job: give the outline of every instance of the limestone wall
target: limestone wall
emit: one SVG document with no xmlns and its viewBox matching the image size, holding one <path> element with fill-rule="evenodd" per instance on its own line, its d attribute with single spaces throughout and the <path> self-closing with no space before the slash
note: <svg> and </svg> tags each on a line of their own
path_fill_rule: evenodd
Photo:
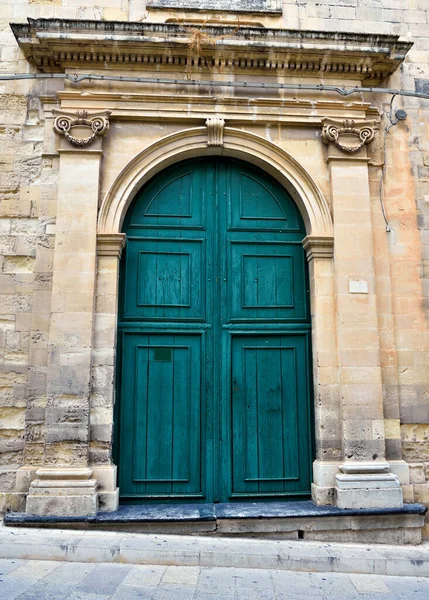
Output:
<svg viewBox="0 0 429 600">
<path fill-rule="evenodd" d="M 28 483 L 23 475 L 16 482 L 16 471 L 23 465 L 35 468 L 43 463 L 48 352 L 57 186 L 58 156 L 46 149 L 41 97 L 63 87 L 63 81 L 4 82 L 0 83 L 0 510 L 21 508 Z M 384 202 L 392 232 L 387 235 L 379 210 L 379 185 L 381 173 L 382 147 L 378 154 L 380 161 L 370 165 L 378 320 L 383 380 L 387 459 L 404 459 L 411 464 L 411 484 L 404 487 L 407 501 L 429 501 L 429 100 L 396 98 L 393 108 L 405 108 L 409 117 L 387 133 Z M 283 15 L 197 13 L 147 9 L 142 0 L 3 0 L 0 10 L 1 73 L 34 71 L 20 52 L 9 26 L 9 22 L 25 22 L 27 17 L 42 18 L 157 21 L 208 18 L 213 21 L 262 23 L 266 26 L 326 31 L 345 31 L 401 35 L 414 41 L 414 46 L 400 70 L 382 85 L 414 90 L 416 83 L 429 92 L 429 49 L 429 7 L 428 0 L 284 0 Z M 107 378 L 113 378 L 112 364 L 105 364 L 94 370 L 95 403 L 93 407 L 94 427 L 103 427 L 103 391 Z M 102 464 L 110 459 L 109 428 L 101 441 L 92 445 L 95 463 Z M 389 109 L 390 96 L 365 96 L 386 115 Z M 107 162 L 101 181 L 102 188 L 110 182 L 117 168 Z M 313 172 L 314 178 L 328 191 L 323 173 Z M 161 135 L 155 123 L 148 136 L 154 140 Z M 276 130 L 272 141 L 289 136 L 287 131 Z M 318 162 L 308 161 L 310 169 L 317 169 Z M 285 142 L 293 153 L 294 141 Z M 112 136 L 107 143 L 115 144 Z"/>
</svg>

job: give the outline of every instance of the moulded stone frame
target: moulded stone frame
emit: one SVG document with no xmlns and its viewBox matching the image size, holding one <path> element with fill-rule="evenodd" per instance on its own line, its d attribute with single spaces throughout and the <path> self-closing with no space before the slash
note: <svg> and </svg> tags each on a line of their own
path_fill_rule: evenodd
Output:
<svg viewBox="0 0 429 600">
<path fill-rule="evenodd" d="M 261 136 L 240 129 L 225 127 L 224 132 L 223 147 L 207 147 L 207 127 L 197 127 L 179 131 L 164 137 L 144 149 L 129 162 L 117 177 L 103 199 L 99 212 L 98 225 L 98 233 L 119 233 L 127 210 L 138 190 L 150 179 L 159 172 L 175 162 L 197 156 L 218 155 L 240 158 L 263 169 L 269 173 L 283 185 L 295 200 L 304 220 L 307 236 L 333 237 L 333 224 L 329 206 L 321 191 L 306 170 L 286 151 Z"/>
<path fill-rule="evenodd" d="M 317 318 L 319 288 L 326 284 L 326 276 L 334 278 L 333 259 L 333 224 L 329 206 L 323 194 L 309 174 L 298 161 L 283 149 L 262 137 L 250 132 L 225 126 L 223 145 L 214 147 L 207 145 L 207 127 L 197 127 L 176 132 L 159 140 L 143 149 L 121 171 L 102 200 L 98 218 L 97 233 L 100 240 L 109 236 L 117 239 L 117 246 L 113 242 L 111 256 L 104 245 L 98 256 L 99 266 L 106 265 L 110 259 L 110 269 L 98 268 L 96 290 L 109 288 L 115 297 L 111 304 L 116 310 L 108 316 L 95 313 L 95 331 L 93 352 L 108 353 L 115 363 L 118 296 L 119 254 L 117 249 L 123 245 L 122 222 L 135 195 L 147 181 L 173 163 L 189 158 L 214 155 L 234 157 L 255 165 L 272 175 L 293 197 L 303 218 L 307 235 L 303 242 L 309 263 L 312 327 L 313 369 L 314 397 L 319 399 L 314 408 L 316 447 L 316 463 L 320 472 L 321 457 L 318 441 L 327 436 L 330 425 L 324 421 L 324 402 L 325 396 L 324 375 L 319 369 L 317 356 L 336 344 L 334 331 L 327 329 L 323 320 Z M 110 485 L 104 486 L 106 467 L 91 466 L 96 477 L 101 480 L 101 494 L 105 496 L 104 510 L 114 510 L 118 494 L 112 485 L 114 477 L 110 477 Z M 313 501 L 324 504 L 333 503 L 331 491 L 321 496 L 317 486 L 313 486 Z M 335 319 L 335 299 L 333 295 L 323 297 L 325 308 Z M 115 379 L 113 376 L 111 389 L 106 391 L 111 402 L 112 420 L 115 397 Z M 97 347 L 97 332 L 103 327 L 103 348 Z M 332 404 L 332 384 L 325 399 Z M 340 422 L 340 401 L 337 393 L 338 424 Z M 335 473 L 339 470 L 340 460 L 335 465 Z M 336 351 L 332 354 L 336 361 Z M 111 466 L 115 473 L 117 467 Z"/>
</svg>

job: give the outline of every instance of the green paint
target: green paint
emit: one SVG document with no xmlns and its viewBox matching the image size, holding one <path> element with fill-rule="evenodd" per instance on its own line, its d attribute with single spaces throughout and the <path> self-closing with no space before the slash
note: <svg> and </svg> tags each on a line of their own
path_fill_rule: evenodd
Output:
<svg viewBox="0 0 429 600">
<path fill-rule="evenodd" d="M 213 158 L 191 160 L 175 165 L 158 175 L 140 191 L 129 210 L 123 227 L 128 239 L 121 266 L 120 294 L 117 435 L 116 455 L 119 459 L 119 483 L 123 501 L 204 502 L 306 497 L 310 492 L 312 451 L 311 420 L 310 322 L 306 262 L 301 242 L 305 234 L 303 222 L 292 199 L 279 184 L 258 169 L 234 159 Z"/>
</svg>

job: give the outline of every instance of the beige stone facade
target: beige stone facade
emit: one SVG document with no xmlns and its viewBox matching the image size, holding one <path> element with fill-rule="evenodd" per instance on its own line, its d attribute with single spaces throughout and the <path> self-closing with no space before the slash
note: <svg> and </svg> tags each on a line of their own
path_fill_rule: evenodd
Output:
<svg viewBox="0 0 429 600">
<path fill-rule="evenodd" d="M 238 157 L 265 169 L 292 194 L 305 221 L 307 236 L 304 241 L 310 269 L 316 452 L 313 477 L 313 502 L 348 508 L 400 507 L 404 501 L 429 504 L 429 97 L 429 12 L 427 0 L 284 0 L 282 9 L 233 12 L 151 7 L 135 0 L 15 0 L 1 4 L 1 74 L 54 74 L 54 78 L 0 80 L 0 510 L 26 510 L 30 513 L 75 515 L 117 508 L 118 492 L 112 455 L 119 256 L 126 241 L 120 225 L 137 190 L 152 176 L 177 161 L 196 156 L 215 155 Z M 421 92 L 419 97 L 365 91 L 371 87 Z M 366 88 L 345 97 L 318 85 Z M 396 118 L 399 108 L 407 112 L 406 120 Z"/>
</svg>

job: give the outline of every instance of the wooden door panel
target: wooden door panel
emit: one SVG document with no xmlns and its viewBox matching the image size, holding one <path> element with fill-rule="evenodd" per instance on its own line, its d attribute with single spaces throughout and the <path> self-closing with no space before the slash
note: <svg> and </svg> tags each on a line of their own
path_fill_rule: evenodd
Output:
<svg viewBox="0 0 429 600">
<path fill-rule="evenodd" d="M 274 180 L 267 176 L 261 177 L 259 170 L 237 161 L 233 161 L 227 164 L 228 171 L 226 184 L 228 188 L 227 195 L 229 199 L 229 228 L 235 229 L 260 230 L 271 229 L 275 230 L 301 232 L 301 221 L 296 208 L 283 188 Z"/>
<path fill-rule="evenodd" d="M 232 458 L 233 472 L 232 497 L 239 497 L 296 495 L 303 492 L 308 494 L 309 478 L 308 469 L 309 451 L 307 430 L 309 423 L 307 373 L 307 335 L 250 335 L 246 336 L 234 336 L 232 342 L 232 392 L 231 396 L 232 428 Z"/>
<path fill-rule="evenodd" d="M 173 238 L 169 239 L 135 239 L 131 237 L 128 241 L 126 261 L 126 295 L 124 299 L 124 318 L 144 321 L 167 320 L 173 321 L 186 320 L 203 320 L 205 316 L 205 284 L 204 280 L 205 264 L 203 240 Z"/>
<path fill-rule="evenodd" d="M 230 303 L 229 318 L 233 320 L 248 321 L 256 320 L 282 322 L 280 321 L 306 320 L 308 316 L 307 294 L 305 272 L 305 267 L 302 246 L 282 242 L 230 241 L 230 254 L 231 258 L 228 275 L 230 283 Z"/>
<path fill-rule="evenodd" d="M 126 227 L 133 229 L 157 227 L 157 229 L 188 228 L 203 227 L 205 220 L 204 208 L 206 203 L 201 201 L 205 196 L 207 189 L 205 178 L 206 170 L 187 164 L 180 164 L 169 169 L 167 174 L 161 174 L 148 183 L 136 197 L 127 215 L 127 222 Z"/>
<path fill-rule="evenodd" d="M 201 335 L 162 335 L 125 332 L 123 341 L 124 373 L 121 398 L 131 398 L 131 405 L 124 403 L 121 419 L 122 425 L 122 451 L 128 459 L 127 468 L 121 470 L 121 484 L 133 494 L 143 494 L 147 497 L 174 496 L 189 495 L 195 497 L 201 497 Z"/>
</svg>

